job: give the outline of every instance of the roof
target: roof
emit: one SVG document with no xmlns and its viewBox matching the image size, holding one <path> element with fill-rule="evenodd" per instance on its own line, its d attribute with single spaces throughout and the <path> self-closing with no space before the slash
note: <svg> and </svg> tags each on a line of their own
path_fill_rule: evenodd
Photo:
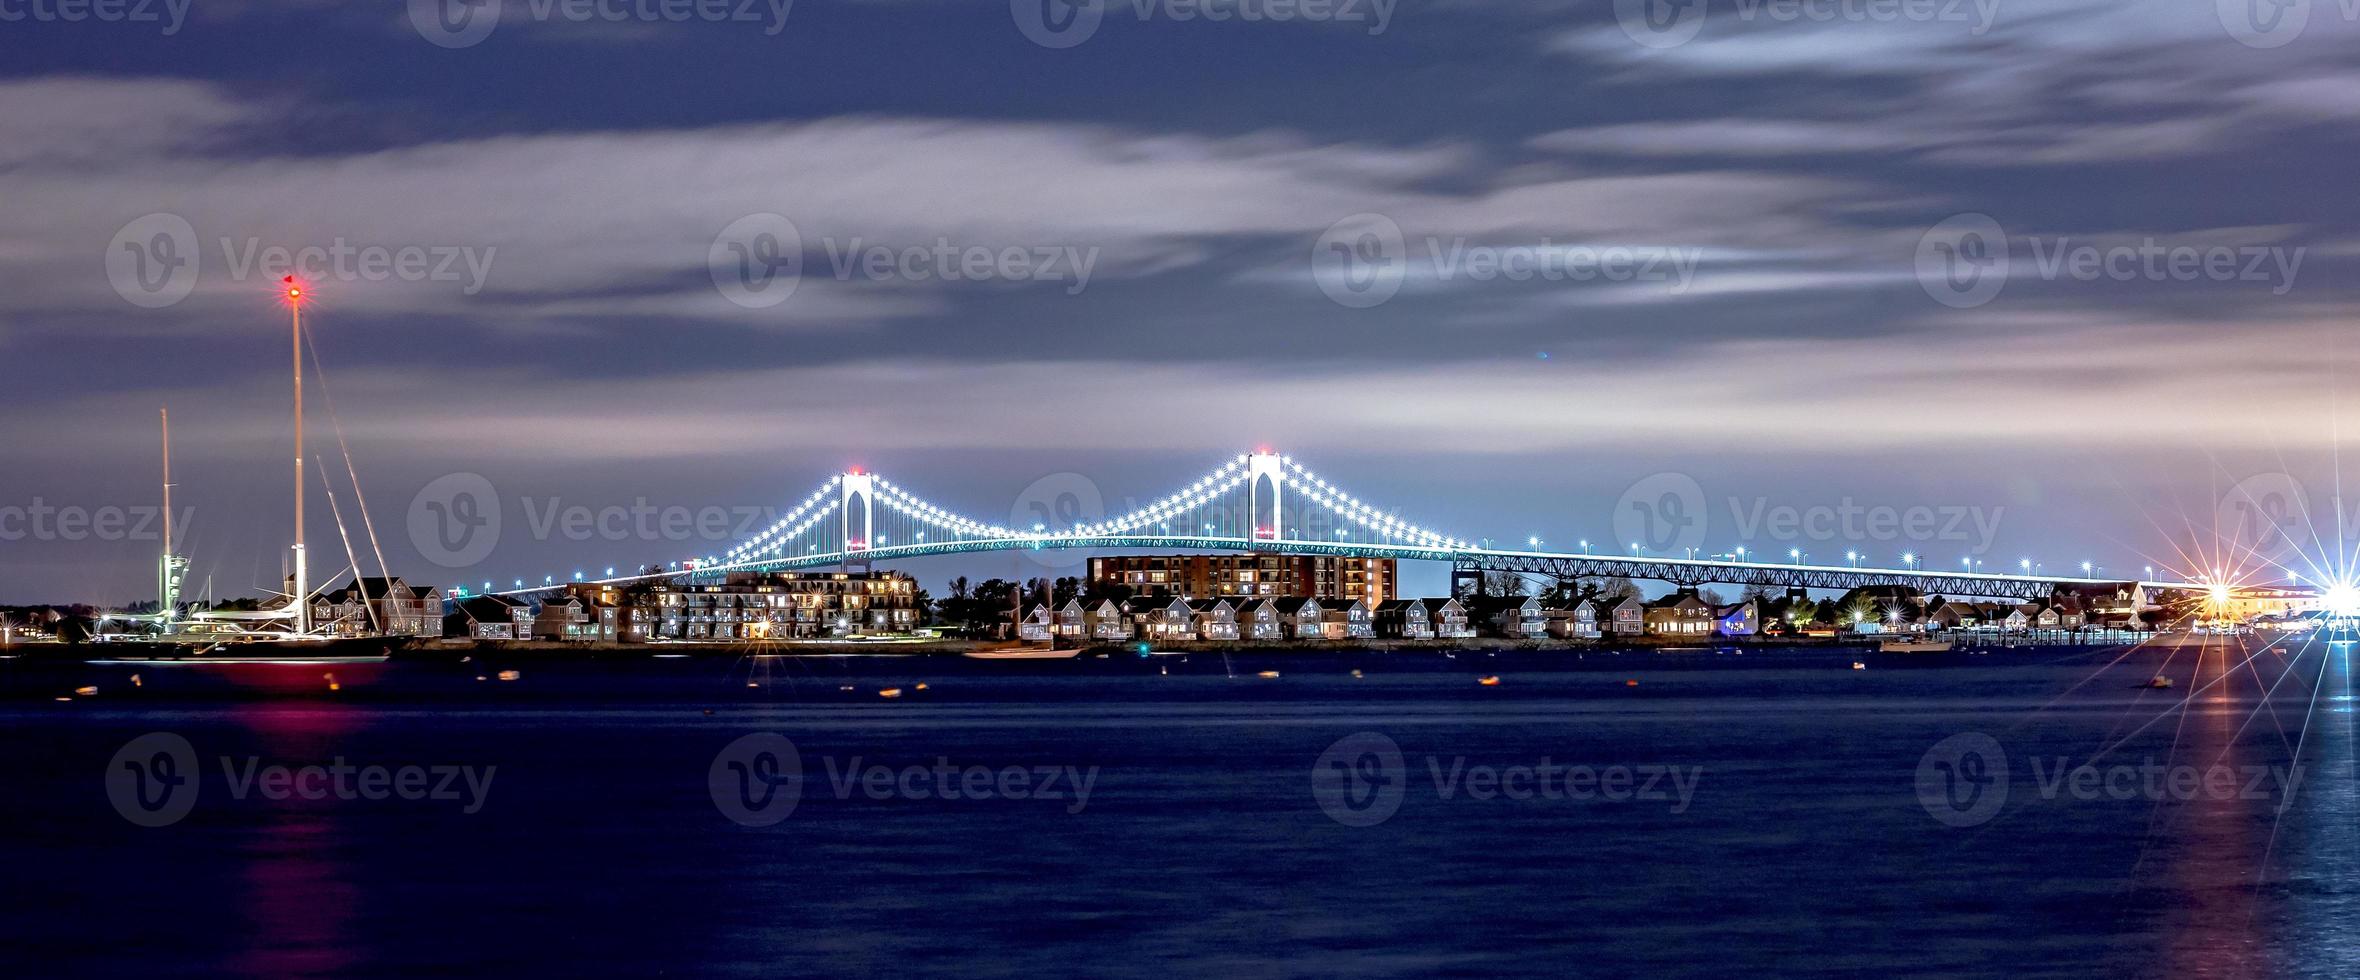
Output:
<svg viewBox="0 0 2360 980">
<path fill-rule="evenodd" d="M 1314 609 L 1318 608 L 1317 600 L 1307 597 L 1290 596 L 1274 598 L 1270 600 L 1274 608 L 1284 615 L 1293 616 L 1299 614 L 1306 604 L 1310 604 Z"/>
<path fill-rule="evenodd" d="M 478 621 L 512 619 L 514 610 L 526 607 L 526 603 L 503 596 L 491 595 L 479 595 L 460 600 L 455 605 L 458 612 Z"/>
<path fill-rule="evenodd" d="M 1381 602 L 1376 608 L 1383 612 L 1406 611 L 1413 605 L 1418 607 L 1419 611 L 1424 612 L 1424 600 L 1416 599 L 1393 599 Z"/>
</svg>

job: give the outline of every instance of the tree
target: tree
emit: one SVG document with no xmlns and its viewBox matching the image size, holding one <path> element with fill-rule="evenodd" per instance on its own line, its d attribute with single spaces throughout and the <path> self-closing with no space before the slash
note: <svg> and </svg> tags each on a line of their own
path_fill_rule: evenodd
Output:
<svg viewBox="0 0 2360 980">
<path fill-rule="evenodd" d="M 1512 597 L 1521 597 L 1529 594 L 1528 585 L 1522 575 L 1517 573 L 1496 571 L 1485 574 L 1484 594 Z"/>
<path fill-rule="evenodd" d="M 1619 602 L 1624 599 L 1641 596 L 1641 591 L 1629 578 L 1621 576 L 1607 576 L 1584 580 L 1583 587 L 1587 590 L 1586 595 L 1595 601 Z"/>
<path fill-rule="evenodd" d="M 1721 593 L 1711 588 L 1707 587 L 1699 589 L 1698 596 L 1701 601 L 1717 608 L 1729 604 Z"/>
<path fill-rule="evenodd" d="M 969 581 L 966 576 L 959 576 L 950 580 L 951 598 L 958 600 L 966 600 L 970 598 Z"/>
</svg>

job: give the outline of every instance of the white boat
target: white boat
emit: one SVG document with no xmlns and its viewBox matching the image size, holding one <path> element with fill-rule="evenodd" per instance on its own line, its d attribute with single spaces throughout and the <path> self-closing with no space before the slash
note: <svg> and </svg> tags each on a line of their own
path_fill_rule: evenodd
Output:
<svg viewBox="0 0 2360 980">
<path fill-rule="evenodd" d="M 1954 644 L 1951 640 L 1920 636 L 1887 638 L 1880 642 L 1880 652 L 1895 653 L 1920 653 L 1947 652 L 1953 649 Z"/>
</svg>

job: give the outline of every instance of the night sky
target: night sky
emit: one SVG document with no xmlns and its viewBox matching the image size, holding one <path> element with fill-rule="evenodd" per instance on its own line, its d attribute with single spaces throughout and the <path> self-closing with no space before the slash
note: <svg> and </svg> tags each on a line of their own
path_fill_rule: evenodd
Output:
<svg viewBox="0 0 2360 980">
<path fill-rule="evenodd" d="M 439 586 L 718 553 L 729 540 L 581 540 L 535 528 L 553 507 L 786 508 L 844 467 L 864 465 L 943 505 L 994 521 L 1079 485 L 1119 511 L 1262 444 L 1294 454 L 1370 501 L 1460 538 L 1610 543 L 1633 501 L 1701 500 L 1700 547 L 1956 565 L 2201 564 L 2255 486 L 2334 540 L 2339 443 L 2360 430 L 2354 267 L 2360 260 L 2360 24 L 2333 0 L 2298 0 L 2262 30 L 2243 0 L 1941 2 L 1915 21 L 1714 1 L 1703 19 L 1631 2 L 1354 2 L 1335 21 L 1178 19 L 1169 5 L 898 1 L 725 4 L 726 20 L 576 17 L 578 6 L 509 0 L 444 34 L 437 4 L 207 1 L 133 6 L 157 19 L 57 21 L 28 0 L 0 0 L 0 602 L 129 601 L 151 595 L 158 409 L 169 404 L 192 590 L 242 595 L 276 579 L 289 525 L 288 344 L 273 249 L 355 249 L 353 263 L 306 267 L 325 387 L 313 386 L 311 444 L 342 476 L 331 403 L 394 571 Z M 423 488 L 459 472 L 497 488 L 504 533 L 485 557 L 453 567 L 422 557 L 410 525 Z M 1934 514 L 1933 528 L 1777 528 L 1772 514 L 1857 508 Z M 909 565 L 925 580 L 1061 571 L 1028 558 L 989 556 Z M 124 512 L 135 528 L 74 533 L 34 514 L 55 506 Z M 312 545 L 343 562 L 315 477 Z M 793 278 L 749 300 L 741 259 Z M 1443 569 L 1421 568 L 1410 588 L 1440 589 Z"/>
</svg>

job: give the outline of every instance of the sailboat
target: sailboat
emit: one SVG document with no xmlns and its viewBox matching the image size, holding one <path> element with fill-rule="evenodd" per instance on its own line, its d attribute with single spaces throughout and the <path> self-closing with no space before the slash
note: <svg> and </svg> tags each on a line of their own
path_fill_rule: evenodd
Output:
<svg viewBox="0 0 2360 980">
<path fill-rule="evenodd" d="M 178 554 L 172 528 L 169 411 L 162 408 L 164 547 L 158 570 L 160 635 L 145 637 L 103 637 L 112 660 L 245 659 L 298 659 L 306 662 L 383 660 L 412 641 L 411 637 L 377 634 L 323 633 L 312 621 L 312 604 L 327 587 L 313 588 L 309 583 L 304 531 L 305 471 L 301 306 L 305 296 L 303 284 L 290 275 L 283 279 L 283 297 L 290 309 L 293 358 L 293 408 L 295 453 L 294 537 L 291 574 L 279 603 L 255 610 L 202 610 L 181 616 L 178 596 L 190 560 Z M 359 580 L 361 568 L 346 536 L 349 571 Z M 341 534 L 343 529 L 340 512 L 336 520 Z"/>
</svg>

